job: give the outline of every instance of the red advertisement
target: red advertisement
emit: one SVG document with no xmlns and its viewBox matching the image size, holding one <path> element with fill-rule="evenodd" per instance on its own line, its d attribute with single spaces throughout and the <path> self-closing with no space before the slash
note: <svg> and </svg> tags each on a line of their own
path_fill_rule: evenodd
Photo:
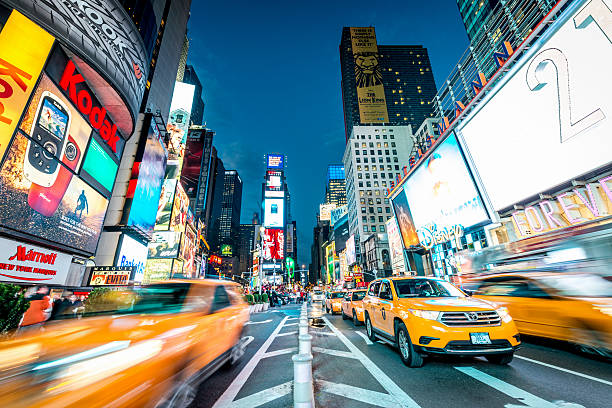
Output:
<svg viewBox="0 0 612 408">
<path fill-rule="evenodd" d="M 281 229 L 269 229 L 269 228 L 265 230 L 263 238 L 263 255 L 264 259 L 269 260 L 280 260 L 284 259 L 284 231 Z"/>
</svg>

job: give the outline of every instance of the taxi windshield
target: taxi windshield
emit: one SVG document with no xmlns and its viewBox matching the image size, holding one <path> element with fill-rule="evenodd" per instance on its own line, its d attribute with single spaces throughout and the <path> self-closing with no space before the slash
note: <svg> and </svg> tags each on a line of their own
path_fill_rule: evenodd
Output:
<svg viewBox="0 0 612 408">
<path fill-rule="evenodd" d="M 344 297 L 344 293 L 342 292 L 333 292 L 331 293 L 330 294 L 330 298 L 334 299 L 338 298 L 342 298 Z"/>
<path fill-rule="evenodd" d="M 439 280 L 423 279 L 409 279 L 405 280 L 394 281 L 396 292 L 400 298 L 419 297 L 465 297 L 465 294 L 448 282 Z"/>
<path fill-rule="evenodd" d="M 366 293 L 366 291 L 362 291 L 358 292 L 354 292 L 353 295 L 353 300 L 361 300 L 365 297 Z"/>
</svg>

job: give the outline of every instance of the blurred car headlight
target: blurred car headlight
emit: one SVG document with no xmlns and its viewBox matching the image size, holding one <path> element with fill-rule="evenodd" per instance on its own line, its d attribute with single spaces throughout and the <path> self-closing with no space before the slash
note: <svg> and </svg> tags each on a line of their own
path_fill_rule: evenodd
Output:
<svg viewBox="0 0 612 408">
<path fill-rule="evenodd" d="M 437 320 L 441 312 L 437 311 L 421 310 L 416 310 L 410 309 L 410 312 L 414 315 L 421 318 L 431 320 Z"/>
<path fill-rule="evenodd" d="M 506 307 L 503 307 L 496 309 L 496 311 L 504 323 L 508 323 L 512 321 L 512 317 L 511 317 L 507 308 Z"/>
</svg>

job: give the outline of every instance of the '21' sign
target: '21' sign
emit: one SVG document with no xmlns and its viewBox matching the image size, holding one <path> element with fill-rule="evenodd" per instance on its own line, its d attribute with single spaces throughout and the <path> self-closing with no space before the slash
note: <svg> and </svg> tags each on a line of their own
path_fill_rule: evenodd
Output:
<svg viewBox="0 0 612 408">
<path fill-rule="evenodd" d="M 548 48 L 538 53 L 530 63 L 526 75 L 527 84 L 532 91 L 536 91 L 548 84 L 540 74 L 548 64 L 552 64 L 556 71 L 556 82 L 558 93 L 558 99 L 560 134 L 560 143 L 566 141 L 606 118 L 601 109 L 594 107 L 592 111 L 581 118 L 573 118 L 570 90 L 571 83 L 568 60 L 562 50 L 555 48 Z M 594 23 L 599 27 L 608 40 L 612 43 L 612 13 L 603 0 L 593 0 L 573 17 L 576 28 L 582 28 Z"/>
</svg>

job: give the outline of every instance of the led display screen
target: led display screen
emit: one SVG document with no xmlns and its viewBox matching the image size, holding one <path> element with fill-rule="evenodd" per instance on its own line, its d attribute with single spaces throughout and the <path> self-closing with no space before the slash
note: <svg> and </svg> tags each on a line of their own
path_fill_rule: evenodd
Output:
<svg viewBox="0 0 612 408">
<path fill-rule="evenodd" d="M 267 157 L 267 168 L 272 169 L 283 169 L 284 165 L 284 157 L 283 155 L 275 154 L 268 154 Z"/>
<path fill-rule="evenodd" d="M 116 266 L 127 267 L 133 267 L 135 272 L 134 279 L 135 282 L 141 282 L 144 277 L 145 268 L 147 261 L 147 246 L 134 239 L 127 235 L 123 234 L 121 239 L 121 243 L 118 249 L 115 264 Z"/>
<path fill-rule="evenodd" d="M 160 196 L 158 203 L 155 230 L 168 230 L 169 228 L 173 205 L 174 205 L 174 199 L 176 188 L 178 181 L 177 179 L 164 179 Z"/>
<path fill-rule="evenodd" d="M 282 229 L 272 229 L 266 228 L 263 237 L 263 258 L 266 260 L 282 260 L 284 257 L 284 233 Z"/>
<path fill-rule="evenodd" d="M 272 228 L 280 228 L 284 227 L 284 200 L 282 199 L 268 198 L 264 200 L 264 226 Z"/>
<path fill-rule="evenodd" d="M 502 210 L 573 179 L 611 163 L 612 103 L 612 83 L 609 79 L 609 68 L 612 63 L 612 44 L 606 31 L 602 28 L 605 21 L 609 21 L 610 11 L 605 5 L 595 7 L 595 1 L 585 8 L 586 0 L 572 3 L 558 20 L 546 30 L 545 35 L 533 44 L 478 107 L 458 128 L 486 192 L 495 210 Z"/>
<path fill-rule="evenodd" d="M 408 248 L 419 245 L 419 240 L 414 223 L 404 190 L 400 190 L 396 197 L 392 199 L 393 206 L 404 248 Z"/>
<path fill-rule="evenodd" d="M 195 89 L 194 85 L 181 82 L 176 82 L 171 103 L 169 120 L 168 121 L 167 130 L 170 136 L 170 140 L 168 148 L 168 160 L 179 160 L 178 168 L 180 173 L 185 152 L 185 148 L 190 122 L 190 117 Z"/>
<path fill-rule="evenodd" d="M 177 185 L 170 224 L 170 229 L 174 231 L 178 231 L 182 232 L 185 231 L 185 227 L 187 222 L 187 218 L 189 206 L 189 199 L 180 183 L 177 183 Z"/>
<path fill-rule="evenodd" d="M 427 159 L 412 174 L 408 179 L 403 188 L 417 233 L 425 227 L 440 230 L 451 227 L 458 224 L 466 228 L 485 221 L 488 217 L 462 155 L 455 137 L 451 135 L 438 146 Z"/>
<path fill-rule="evenodd" d="M 355 235 L 351 235 L 347 241 L 346 244 L 346 261 L 349 266 L 355 263 L 356 263 L 355 239 Z"/>
<path fill-rule="evenodd" d="M 173 259 L 148 259 L 146 264 L 145 271 L 142 282 L 144 284 L 160 281 L 168 280 L 171 276 L 173 264 Z"/>
<path fill-rule="evenodd" d="M 108 192 L 112 192 L 116 174 L 118 169 L 118 165 L 104 149 L 100 143 L 95 138 L 91 138 L 90 144 L 82 166 L 82 171 L 87 173 L 95 180 L 101 184 Z"/>
<path fill-rule="evenodd" d="M 180 247 L 181 233 L 172 231 L 157 231 L 152 234 L 152 238 L 148 245 L 148 258 L 152 259 L 163 258 L 174 258 L 178 257 Z"/>
<path fill-rule="evenodd" d="M 281 176 L 277 175 L 269 175 L 266 184 L 267 188 L 272 189 L 280 189 L 282 184 Z"/>
</svg>

